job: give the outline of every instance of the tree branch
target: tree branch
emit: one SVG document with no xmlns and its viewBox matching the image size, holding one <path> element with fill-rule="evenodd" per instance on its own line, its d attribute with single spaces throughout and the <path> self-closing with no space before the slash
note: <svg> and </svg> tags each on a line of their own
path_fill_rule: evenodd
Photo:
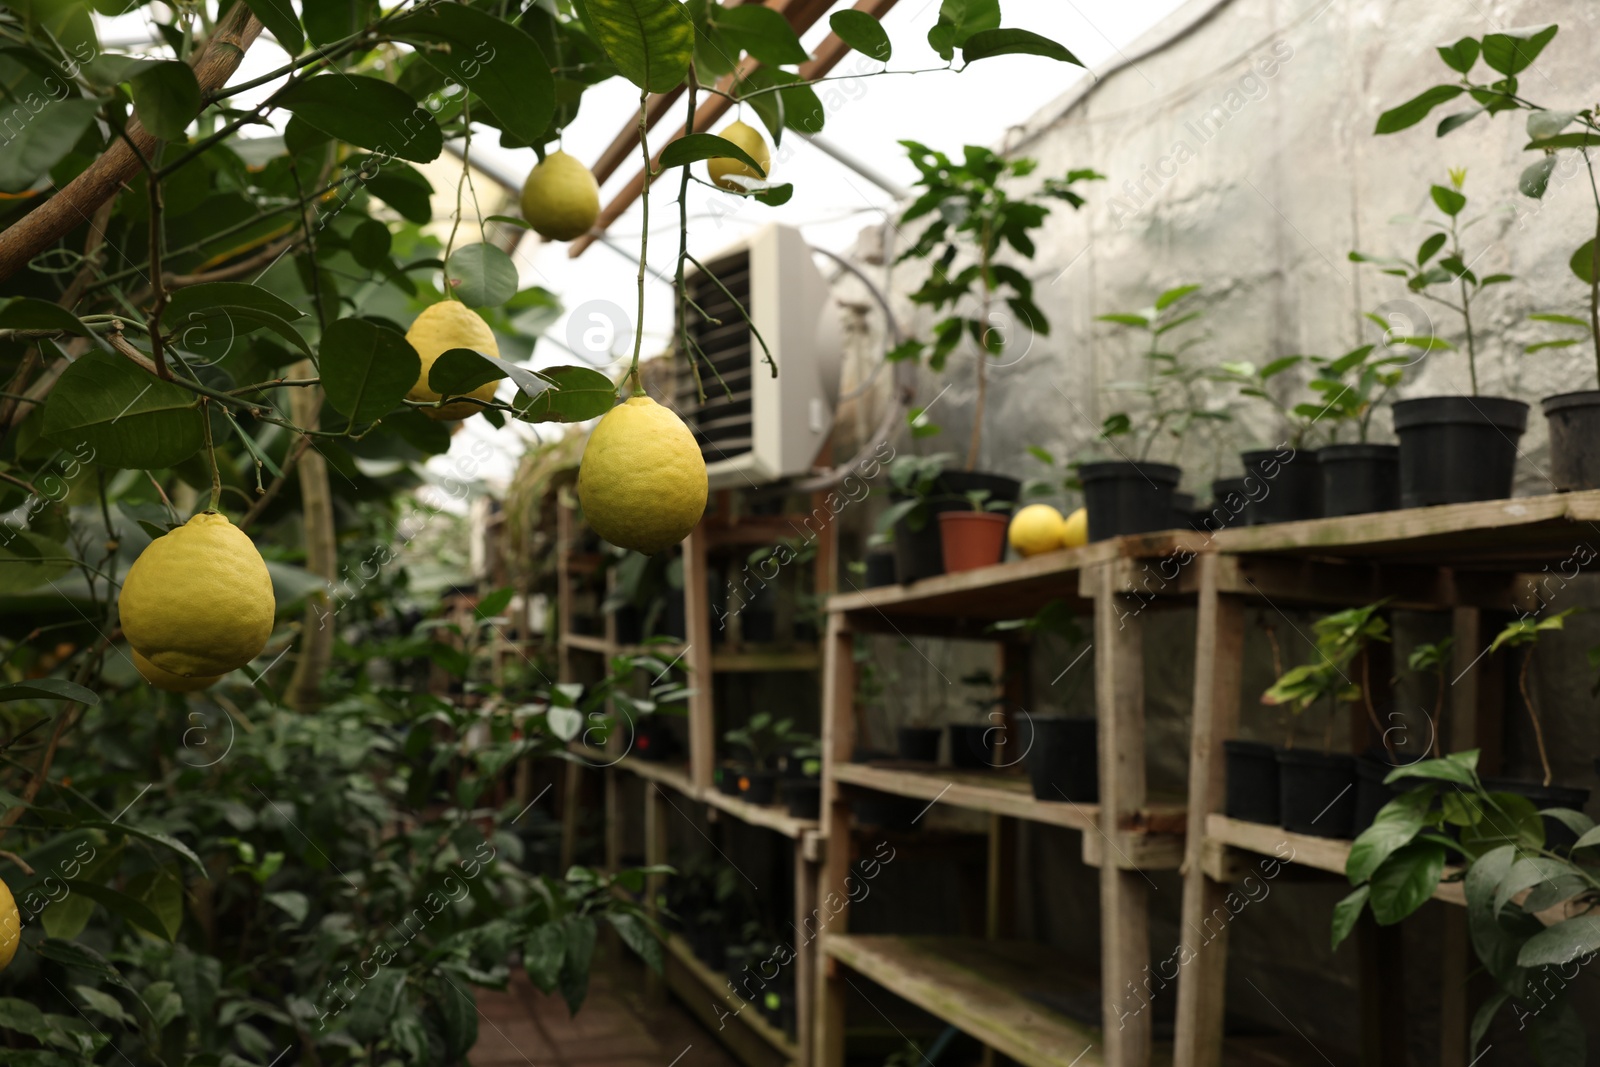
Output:
<svg viewBox="0 0 1600 1067">
<path fill-rule="evenodd" d="M 0 233 L 0 282 L 9 279 L 37 255 L 86 221 L 103 203 L 115 196 L 140 168 L 140 160 L 128 143 L 118 139 L 87 169 L 53 197 Z M 262 31 L 262 25 L 242 2 L 229 9 L 203 47 L 193 56 L 192 65 L 203 94 L 223 86 L 237 69 L 245 53 Z M 147 156 L 157 142 L 135 118 L 127 127 L 128 136 Z"/>
</svg>

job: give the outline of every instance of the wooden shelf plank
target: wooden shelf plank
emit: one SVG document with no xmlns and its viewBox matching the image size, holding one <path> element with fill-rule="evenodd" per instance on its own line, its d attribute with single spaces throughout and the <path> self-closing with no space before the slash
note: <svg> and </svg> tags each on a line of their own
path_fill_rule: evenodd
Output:
<svg viewBox="0 0 1600 1067">
<path fill-rule="evenodd" d="M 780 650 L 767 650 L 747 646 L 741 651 L 713 652 L 712 667 L 714 671 L 732 673 L 776 672 L 781 671 L 810 671 L 819 669 L 821 664 L 820 653 L 816 648 L 804 648 Z"/>
<path fill-rule="evenodd" d="M 759 826 L 797 840 L 808 834 L 815 834 L 819 827 L 818 820 L 796 818 L 779 806 L 758 805 L 737 797 L 725 795 L 713 789 L 702 790 L 695 786 L 685 765 L 653 762 L 627 757 L 615 762 L 608 753 L 580 744 L 573 744 L 572 750 L 600 767 L 612 766 L 673 790 L 692 800 L 704 803 L 749 824 Z"/>
<path fill-rule="evenodd" d="M 825 954 L 1027 1067 L 1103 1067 L 1101 1035 L 1097 1029 L 1053 1011 L 1028 994 L 1083 993 L 1087 984 L 1062 973 L 1060 953 L 1035 944 L 960 938 L 825 934 L 821 943 Z"/>
<path fill-rule="evenodd" d="M 1206 835 L 1209 841 L 1317 869 L 1344 877 L 1351 846 L 1351 841 L 1293 833 L 1277 826 L 1234 819 L 1218 813 L 1211 813 L 1206 819 Z M 1458 882 L 1443 882 L 1433 894 L 1435 899 L 1460 905 L 1465 905 L 1463 886 Z"/>
<path fill-rule="evenodd" d="M 788 814 L 786 809 L 777 805 L 767 806 L 754 804 L 741 798 L 727 795 L 714 789 L 703 792 L 700 799 L 710 806 L 732 815 L 742 821 L 754 825 L 761 826 L 797 840 L 807 833 L 816 831 L 819 826 L 818 820 L 797 818 Z"/>
<path fill-rule="evenodd" d="M 612 650 L 604 636 L 569 632 L 561 635 L 561 641 L 564 647 L 604 654 L 609 654 Z"/>
<path fill-rule="evenodd" d="M 695 955 L 681 936 L 672 935 L 666 943 L 666 976 L 670 986 L 708 1029 L 714 1033 L 749 1067 L 766 1067 L 777 1064 L 797 1064 L 798 1048 L 784 1033 L 765 1019 L 756 1006 L 746 1003 L 732 993 L 726 976 L 714 972 Z"/>
</svg>

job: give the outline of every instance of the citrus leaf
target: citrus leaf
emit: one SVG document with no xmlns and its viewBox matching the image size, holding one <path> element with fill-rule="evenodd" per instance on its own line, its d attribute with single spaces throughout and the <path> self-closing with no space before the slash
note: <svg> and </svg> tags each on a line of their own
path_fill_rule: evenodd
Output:
<svg viewBox="0 0 1600 1067">
<path fill-rule="evenodd" d="M 662 169 L 688 165 L 700 161 L 713 158 L 733 158 L 754 168 L 759 173 L 765 176 L 766 168 L 734 142 L 710 133 L 693 133 L 674 140 L 663 151 L 659 160 Z"/>
<path fill-rule="evenodd" d="M 467 246 L 452 253 L 448 261 L 445 281 L 465 305 L 473 308 L 503 305 L 517 293 L 518 279 L 517 270 L 509 255 L 494 245 L 479 243 Z"/>
<path fill-rule="evenodd" d="M 839 39 L 857 51 L 872 59 L 886 62 L 892 57 L 892 45 L 879 20 L 868 12 L 852 9 L 835 12 L 830 18 L 830 28 Z"/>
<path fill-rule="evenodd" d="M 806 63 L 810 58 L 787 18 L 776 9 L 757 4 L 747 4 L 736 8 L 711 7 L 713 27 L 728 41 L 741 50 L 764 63 L 777 65 Z"/>
<path fill-rule="evenodd" d="M 73 97 L 50 104 L 48 121 L 23 122 L 14 134 L 8 129 L 8 139 L 0 156 L 0 192 L 19 193 L 26 191 L 73 149 L 95 118 L 100 105 L 98 100 Z M 12 99 L 18 99 L 14 87 Z"/>
<path fill-rule="evenodd" d="M 973 33 L 961 47 L 964 62 L 969 64 L 982 59 L 1011 54 L 1035 55 L 1081 66 L 1082 62 L 1070 51 L 1058 43 L 1031 31 L 1018 28 L 999 28 Z"/>
<path fill-rule="evenodd" d="M 431 197 L 434 189 L 422 174 L 406 164 L 391 162 L 379 169 L 370 156 L 360 158 L 365 161 L 362 166 L 377 171 L 364 178 L 364 186 L 368 192 L 392 208 L 408 221 L 420 224 L 427 224 L 432 218 Z"/>
<path fill-rule="evenodd" d="M 1460 85 L 1439 85 L 1431 88 L 1408 101 L 1381 114 L 1373 131 L 1377 134 L 1388 134 L 1407 128 L 1419 122 L 1438 105 L 1455 98 L 1466 90 Z"/>
<path fill-rule="evenodd" d="M 523 397 L 518 398 L 519 409 L 518 417 L 524 421 L 573 423 L 601 417 L 616 404 L 616 386 L 607 376 L 592 368 L 577 366 L 560 366 L 545 369 L 539 373 L 555 385 L 522 403 Z"/>
<path fill-rule="evenodd" d="M 533 38 L 517 27 L 463 3 L 436 4 L 395 20 L 388 26 L 389 35 L 415 45 L 446 45 L 446 49 L 421 48 L 425 61 L 471 90 L 488 105 L 500 127 L 527 144 L 541 143 L 554 115 L 556 103 L 555 81 L 548 61 Z"/>
<path fill-rule="evenodd" d="M 304 49 L 305 37 L 295 10 L 289 0 L 244 0 L 247 6 L 289 56 L 296 56 Z"/>
<path fill-rule="evenodd" d="M 67 879 L 63 882 L 73 894 L 81 895 L 129 922 L 165 940 L 173 939 L 162 921 L 144 902 L 100 884 L 80 879 Z"/>
<path fill-rule="evenodd" d="M 506 378 L 508 374 L 487 356 L 471 349 L 458 348 L 448 350 L 437 358 L 429 370 L 428 387 L 442 397 L 463 396 L 471 393 L 481 385 Z"/>
<path fill-rule="evenodd" d="M 1587 284 L 1594 284 L 1595 277 L 1596 242 L 1592 237 L 1576 250 L 1570 259 L 1569 263 L 1571 271 Z"/>
<path fill-rule="evenodd" d="M 210 876 L 202 860 L 190 847 L 179 840 L 161 832 L 145 830 L 133 825 L 100 820 L 88 820 L 78 824 L 78 829 L 100 829 L 112 833 L 135 837 L 155 843 L 172 850 L 193 864 L 202 876 L 209 878 Z"/>
<path fill-rule="evenodd" d="M 39 299 L 22 297 L 9 300 L 0 306 L 0 328 L 19 330 L 48 330 L 71 333 L 81 336 L 91 336 L 91 331 L 75 315 L 56 304 Z"/>
<path fill-rule="evenodd" d="M 136 116 L 148 132 L 163 140 L 181 140 L 188 125 L 199 112 L 202 104 L 201 90 L 192 68 L 184 62 L 173 60 L 145 64 L 129 81 Z"/>
<path fill-rule="evenodd" d="M 393 410 L 416 383 L 421 374 L 421 359 L 402 334 L 363 319 L 347 318 L 331 323 L 324 332 L 319 350 L 321 383 L 330 404 L 338 411 L 358 423 L 372 422 Z"/>
<path fill-rule="evenodd" d="M 0 702 L 31 699 L 54 699 L 69 700 L 89 706 L 99 705 L 100 699 L 98 695 L 85 687 L 63 679 L 41 678 L 0 686 Z"/>
<path fill-rule="evenodd" d="M 573 0 L 580 17 L 621 74 L 639 88 L 656 93 L 670 92 L 685 80 L 692 60 L 695 38 L 694 22 L 679 0 Z"/>
<path fill-rule="evenodd" d="M 94 450 L 96 461 L 107 466 L 138 469 L 155 469 L 173 466 L 199 451 L 204 444 L 202 418 L 193 393 L 144 371 L 128 360 L 92 351 L 75 361 L 61 376 L 46 402 L 43 420 L 43 437 L 65 448 L 83 444 Z"/>
<path fill-rule="evenodd" d="M 274 96 L 273 101 L 316 128 L 346 143 L 415 162 L 428 162 L 437 158 L 443 150 L 443 135 L 434 117 L 397 86 L 373 77 L 339 73 L 316 76 L 290 85 Z"/>
</svg>

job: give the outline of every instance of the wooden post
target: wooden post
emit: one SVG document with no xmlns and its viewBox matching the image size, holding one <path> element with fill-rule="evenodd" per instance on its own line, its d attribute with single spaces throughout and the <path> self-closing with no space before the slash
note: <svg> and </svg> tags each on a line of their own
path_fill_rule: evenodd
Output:
<svg viewBox="0 0 1600 1067">
<path fill-rule="evenodd" d="M 1215 914 L 1229 915 L 1222 903 L 1228 887 L 1207 877 L 1204 866 L 1206 816 L 1224 810 L 1225 780 L 1223 741 L 1237 734 L 1243 651 L 1243 604 L 1237 597 L 1218 592 L 1219 558 L 1202 554 L 1196 561 L 1199 579 L 1192 734 L 1181 931 L 1189 952 L 1180 952 L 1174 1067 L 1221 1067 L 1229 927 L 1212 919 Z"/>
<path fill-rule="evenodd" d="M 1112 1067 L 1146 1067 L 1150 1060 L 1153 1011 L 1147 1006 L 1143 984 L 1149 961 L 1147 894 L 1149 883 L 1144 872 L 1120 867 L 1113 847 L 1121 828 L 1146 804 L 1143 677 L 1141 601 L 1118 595 L 1114 565 L 1104 562 L 1094 567 L 1095 658 L 1098 726 L 1101 833 L 1112 843 L 1100 868 L 1102 942 L 1102 1008 L 1106 1063 Z"/>
<path fill-rule="evenodd" d="M 1008 938 L 1014 935 L 1014 894 L 1016 882 L 1017 819 L 992 814 L 989 818 L 985 937 L 992 940 Z"/>
<path fill-rule="evenodd" d="M 806 1067 L 813 1063 L 811 1048 L 815 1030 L 809 1025 L 814 998 L 815 969 L 818 949 L 813 934 L 819 919 L 817 913 L 817 869 L 806 858 L 805 834 L 800 834 L 793 840 L 794 874 L 794 973 L 796 1036 L 798 1051 L 797 1063 Z"/>
<path fill-rule="evenodd" d="M 690 533 L 683 546 L 685 607 L 686 611 L 686 646 L 684 658 L 690 672 L 689 725 L 690 779 L 698 789 L 710 789 L 713 784 L 712 774 L 715 761 L 715 727 L 713 711 L 712 625 L 707 587 L 707 536 L 703 521 Z"/>
<path fill-rule="evenodd" d="M 826 840 L 826 850 L 817 887 L 818 917 L 813 927 L 823 930 L 821 937 L 847 932 L 849 902 L 846 881 L 853 859 L 850 810 L 834 778 L 834 766 L 850 760 L 856 732 L 854 637 L 845 618 L 837 614 L 829 615 L 823 649 L 824 666 L 822 732 L 823 761 L 822 824 Z M 843 1067 L 845 1055 L 845 985 L 837 973 L 838 963 L 821 952 L 818 959 L 813 1025 L 815 1029 L 812 1061 L 820 1067 Z"/>
<path fill-rule="evenodd" d="M 644 781 L 644 835 L 645 862 L 648 867 L 668 863 L 667 803 L 657 782 Z M 663 887 L 663 875 L 649 875 L 646 882 L 645 911 L 654 918 L 659 916 L 657 897 Z M 646 995 L 653 1004 L 664 1001 L 665 987 L 660 975 L 647 970 Z"/>
</svg>

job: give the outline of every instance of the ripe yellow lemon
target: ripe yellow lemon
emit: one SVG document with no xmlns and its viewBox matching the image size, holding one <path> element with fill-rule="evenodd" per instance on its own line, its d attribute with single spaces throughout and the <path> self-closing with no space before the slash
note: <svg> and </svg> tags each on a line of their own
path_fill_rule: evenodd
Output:
<svg viewBox="0 0 1600 1067">
<path fill-rule="evenodd" d="M 1023 558 L 1055 550 L 1061 547 L 1065 521 L 1055 508 L 1046 504 L 1033 504 L 1020 509 L 1012 519 L 1008 533 L 1010 544 Z"/>
<path fill-rule="evenodd" d="M 1082 547 L 1088 543 L 1088 514 L 1086 508 L 1080 507 L 1074 511 L 1066 518 L 1063 534 L 1063 547 L 1074 548 Z"/>
<path fill-rule="evenodd" d="M 188 679 L 213 678 L 250 663 L 264 648 L 273 628 L 275 602 L 271 579 L 263 559 L 250 538 L 219 513 L 203 512 L 148 545 L 129 569 L 119 597 L 119 610 L 125 637 L 139 654 L 163 671 Z"/>
<path fill-rule="evenodd" d="M 703 517 L 708 493 L 708 481 L 703 455 L 690 430 L 676 414 L 645 396 L 635 396 L 606 414 L 591 433 L 581 459 L 577 490 L 586 520 L 601 537 L 614 545 L 647 554 L 655 554 L 681 541 Z"/>
<path fill-rule="evenodd" d="M 761 166 L 762 174 L 740 160 L 727 157 L 713 157 L 706 162 L 710 179 L 719 186 L 730 191 L 743 193 L 748 191 L 743 185 L 727 179 L 729 175 L 737 175 L 755 179 L 763 179 L 771 176 L 771 156 L 767 144 L 757 130 L 742 122 L 734 122 L 722 130 L 718 135 L 740 147 Z"/>
<path fill-rule="evenodd" d="M 418 381 L 407 394 L 408 399 L 419 402 L 438 401 L 442 396 L 428 386 L 429 372 L 442 353 L 455 348 L 468 348 L 499 358 L 499 351 L 494 334 L 482 317 L 459 301 L 447 299 L 423 309 L 405 336 L 421 359 L 421 372 Z M 460 420 L 482 411 L 482 407 L 466 401 L 458 401 L 435 408 L 422 408 L 423 413 L 437 420 Z M 482 401 L 493 400 L 498 380 L 482 384 L 468 395 Z"/>
<path fill-rule="evenodd" d="M 138 649 L 132 649 L 132 658 L 135 668 L 142 677 L 155 688 L 177 693 L 195 692 L 207 688 L 220 680 L 221 675 L 186 677 L 166 671 L 152 663 Z"/>
<path fill-rule="evenodd" d="M 528 175 L 521 196 L 523 216 L 536 232 L 548 240 L 569 241 L 591 231 L 599 214 L 599 188 L 593 173 L 574 157 L 561 150 L 546 156 Z"/>
<path fill-rule="evenodd" d="M 0 970 L 4 970 L 10 964 L 20 944 L 20 936 L 21 920 L 19 910 L 8 886 L 0 879 Z"/>
</svg>

